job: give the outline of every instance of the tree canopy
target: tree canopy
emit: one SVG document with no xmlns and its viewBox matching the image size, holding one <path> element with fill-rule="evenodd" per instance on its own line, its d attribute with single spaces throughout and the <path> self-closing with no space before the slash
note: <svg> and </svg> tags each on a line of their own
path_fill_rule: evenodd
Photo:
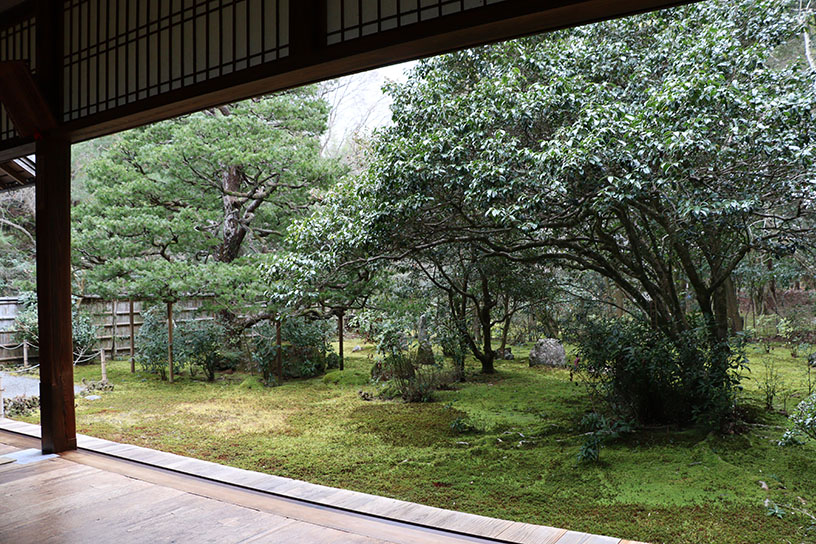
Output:
<svg viewBox="0 0 816 544">
<path fill-rule="evenodd" d="M 487 256 L 499 256 L 519 262 L 544 262 L 596 272 L 612 280 L 656 326 L 675 339 L 688 328 L 686 295 L 707 320 L 713 337 L 725 338 L 728 328 L 727 293 L 732 273 L 750 251 L 790 252 L 812 243 L 814 179 L 813 173 L 814 101 L 813 73 L 804 62 L 779 63 L 774 55 L 778 48 L 801 36 L 802 24 L 793 1 L 711 2 L 464 51 L 422 62 L 405 84 L 391 85 L 394 124 L 375 137 L 372 165 L 352 188 L 336 192 L 334 197 L 358 212 L 344 243 L 367 246 L 377 256 L 401 257 L 442 245 L 471 244 Z"/>
<path fill-rule="evenodd" d="M 337 162 L 319 157 L 319 137 L 326 127 L 328 107 L 315 88 L 310 87 L 216 108 L 125 133 L 86 169 L 89 197 L 75 209 L 74 250 L 90 292 L 165 300 L 203 293 L 214 295 L 213 303 L 222 309 L 228 325 L 239 330 L 268 315 L 258 263 L 263 254 L 278 250 L 287 227 L 294 217 L 301 216 L 341 170 Z"/>
</svg>

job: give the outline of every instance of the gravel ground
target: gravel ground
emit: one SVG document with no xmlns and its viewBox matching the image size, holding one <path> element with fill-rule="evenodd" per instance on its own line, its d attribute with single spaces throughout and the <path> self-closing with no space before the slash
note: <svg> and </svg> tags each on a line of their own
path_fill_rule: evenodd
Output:
<svg viewBox="0 0 816 544">
<path fill-rule="evenodd" d="M 4 398 L 9 398 L 19 396 L 39 396 L 39 379 L 30 377 L 11 375 L 5 372 L 0 372 L 0 378 L 2 378 L 0 385 L 3 390 L 0 394 Z M 74 385 L 75 394 L 79 392 L 82 387 Z"/>
</svg>

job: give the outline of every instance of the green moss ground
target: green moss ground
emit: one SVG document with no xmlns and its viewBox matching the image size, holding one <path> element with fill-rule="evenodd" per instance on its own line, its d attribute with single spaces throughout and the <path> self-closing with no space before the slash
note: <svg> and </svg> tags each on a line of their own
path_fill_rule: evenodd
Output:
<svg viewBox="0 0 816 544">
<path fill-rule="evenodd" d="M 221 375 L 213 385 L 184 376 L 173 386 L 143 373 L 130 374 L 127 362 L 111 362 L 108 373 L 116 389 L 98 401 L 77 400 L 78 432 L 265 472 L 457 510 L 651 542 L 682 543 L 735 543 L 816 542 L 816 530 L 808 532 L 810 520 L 790 507 L 816 511 L 816 444 L 782 449 L 776 445 L 785 424 L 784 415 L 764 412 L 756 378 L 746 380 L 742 403 L 755 422 L 744 434 L 723 437 L 700 429 L 651 429 L 639 431 L 603 448 L 599 465 L 581 465 L 575 460 L 582 440 L 577 424 L 590 405 L 582 385 L 571 382 L 568 371 L 527 368 L 526 350 L 520 348 L 517 361 L 499 363 L 497 376 L 479 376 L 472 365 L 472 380 L 457 390 L 439 392 L 437 402 L 421 404 L 361 400 L 359 389 L 374 390 L 367 381 L 371 346 L 352 354 L 353 341 L 347 343 L 347 370 L 271 388 L 254 387 L 242 374 Z M 805 363 L 778 347 L 767 357 L 760 348 L 750 348 L 754 378 L 765 374 L 760 360 L 773 360 L 786 388 L 798 394 L 787 400 L 789 409 L 802 396 L 806 381 Z M 99 379 L 99 366 L 77 367 L 77 378 Z M 767 514 L 766 498 L 786 511 L 781 519 Z M 458 419 L 477 430 L 463 433 L 453 431 L 450 424 Z"/>
</svg>

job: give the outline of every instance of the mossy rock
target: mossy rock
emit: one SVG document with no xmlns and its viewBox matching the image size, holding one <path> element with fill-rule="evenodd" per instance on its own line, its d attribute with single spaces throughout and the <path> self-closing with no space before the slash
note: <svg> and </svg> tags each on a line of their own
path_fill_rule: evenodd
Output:
<svg viewBox="0 0 816 544">
<path fill-rule="evenodd" d="M 366 385 L 369 381 L 367 376 L 358 372 L 347 370 L 338 370 L 327 373 L 323 378 L 322 383 L 336 385 Z"/>
<path fill-rule="evenodd" d="M 262 381 L 258 378 L 254 376 L 250 376 L 245 379 L 240 383 L 238 387 L 242 389 L 249 390 L 262 390 L 266 388 Z"/>
</svg>

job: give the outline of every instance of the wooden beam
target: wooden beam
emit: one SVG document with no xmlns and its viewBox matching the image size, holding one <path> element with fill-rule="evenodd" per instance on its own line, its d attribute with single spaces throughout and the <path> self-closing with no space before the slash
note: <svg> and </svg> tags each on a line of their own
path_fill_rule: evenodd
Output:
<svg viewBox="0 0 816 544">
<path fill-rule="evenodd" d="M 35 145 L 32 138 L 24 139 L 20 138 L 16 138 L 13 140 L 7 141 L 0 144 L 0 161 L 4 162 L 25 156 L 27 156 L 35 153 Z"/>
<path fill-rule="evenodd" d="M 73 360 L 71 314 L 70 179 L 71 164 L 70 143 L 65 135 L 51 134 L 37 141 L 36 151 L 37 163 L 36 194 L 37 286 L 39 321 L 39 345 L 42 448 L 44 453 L 56 453 L 76 448 L 76 436 L 73 381 Z"/>
<path fill-rule="evenodd" d="M 4 174 L 12 179 L 20 185 L 24 185 L 32 181 L 23 177 L 20 172 L 11 167 L 8 163 L 0 163 L 0 174 Z"/>
<path fill-rule="evenodd" d="M 465 48 L 693 2 L 698 0 L 507 0 L 481 8 L 473 9 L 334 45 L 315 44 L 314 30 L 304 28 L 302 13 L 310 6 L 304 1 L 295 5 L 291 22 L 292 52 L 290 56 L 171 91 L 66 123 L 65 128 L 74 143 L 222 104 L 376 68 Z M 322 27 L 320 16 L 311 19 L 313 28 Z M 311 7 L 319 15 L 321 2 L 314 2 Z M 306 38 L 296 37 L 306 32 Z"/>
<path fill-rule="evenodd" d="M 2 61 L 0 67 L 0 100 L 20 136 L 24 138 L 35 137 L 50 131 L 56 127 L 57 123 L 44 97 L 36 83 L 26 63 L 21 61 Z"/>
</svg>

